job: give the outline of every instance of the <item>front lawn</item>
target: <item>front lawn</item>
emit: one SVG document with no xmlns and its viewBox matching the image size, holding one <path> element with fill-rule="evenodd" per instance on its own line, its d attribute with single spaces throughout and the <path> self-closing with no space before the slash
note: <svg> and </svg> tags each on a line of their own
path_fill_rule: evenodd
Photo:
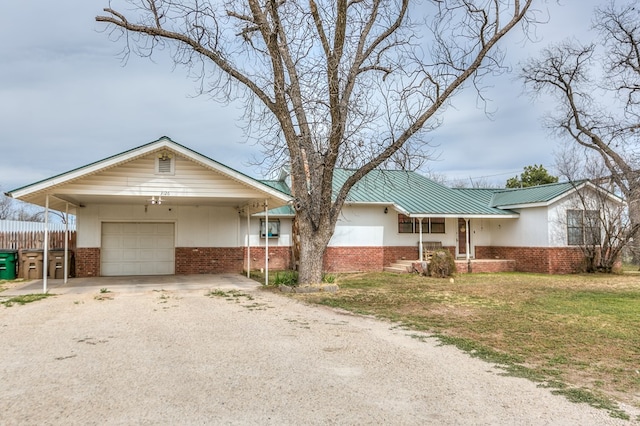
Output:
<svg viewBox="0 0 640 426">
<path fill-rule="evenodd" d="M 335 282 L 341 287 L 338 293 L 295 294 L 291 296 L 312 303 L 337 307 L 361 314 L 372 315 L 399 323 L 411 329 L 429 332 L 439 337 L 443 343 L 453 344 L 474 355 L 503 366 L 508 373 L 536 380 L 573 400 L 585 402 L 608 409 L 616 416 L 626 416 L 610 401 L 618 400 L 640 408 L 640 275 L 565 275 L 559 276 L 513 273 L 489 274 L 461 274 L 453 280 L 381 273 L 338 275 Z"/>
</svg>

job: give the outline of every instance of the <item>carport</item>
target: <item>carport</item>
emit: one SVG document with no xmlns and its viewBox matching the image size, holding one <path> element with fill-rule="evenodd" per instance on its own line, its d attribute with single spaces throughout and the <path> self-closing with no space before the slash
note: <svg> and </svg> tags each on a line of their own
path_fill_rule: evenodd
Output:
<svg viewBox="0 0 640 426">
<path fill-rule="evenodd" d="M 44 207 L 47 212 L 51 209 L 76 216 L 77 232 L 76 272 L 80 278 L 206 274 L 250 271 L 252 258 L 251 253 L 252 245 L 264 251 L 264 264 L 268 280 L 269 245 L 280 243 L 260 236 L 261 220 L 269 224 L 269 210 L 287 205 L 292 197 L 273 186 L 245 175 L 175 142 L 165 136 L 158 140 L 36 183 L 11 191 L 7 195 L 19 200 Z M 42 286 L 45 293 L 48 286 L 48 276 L 45 268 Z M 44 250 L 46 269 L 48 252 Z"/>
</svg>

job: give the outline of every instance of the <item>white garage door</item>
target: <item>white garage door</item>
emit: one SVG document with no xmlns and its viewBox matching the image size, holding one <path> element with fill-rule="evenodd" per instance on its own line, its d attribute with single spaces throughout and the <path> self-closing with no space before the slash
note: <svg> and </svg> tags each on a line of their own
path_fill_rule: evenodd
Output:
<svg viewBox="0 0 640 426">
<path fill-rule="evenodd" d="M 175 270 L 174 259 L 174 223 L 102 223 L 101 272 L 101 276 L 146 275 L 173 275 Z"/>
</svg>

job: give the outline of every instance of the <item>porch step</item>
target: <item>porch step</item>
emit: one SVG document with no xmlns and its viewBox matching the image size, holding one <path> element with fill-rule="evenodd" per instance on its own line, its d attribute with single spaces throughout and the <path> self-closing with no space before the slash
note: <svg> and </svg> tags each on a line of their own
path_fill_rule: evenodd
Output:
<svg viewBox="0 0 640 426">
<path fill-rule="evenodd" d="M 412 264 L 418 262 L 418 260 L 399 260 L 396 262 L 391 264 L 391 265 L 384 268 L 384 272 L 399 273 L 399 274 L 406 273 L 404 274 L 412 272 Z"/>
</svg>

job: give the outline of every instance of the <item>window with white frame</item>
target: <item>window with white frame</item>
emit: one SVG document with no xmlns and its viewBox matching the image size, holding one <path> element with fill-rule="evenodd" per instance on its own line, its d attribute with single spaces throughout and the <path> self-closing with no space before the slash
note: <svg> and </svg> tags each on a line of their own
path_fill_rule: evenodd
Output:
<svg viewBox="0 0 640 426">
<path fill-rule="evenodd" d="M 600 212 L 597 210 L 567 210 L 567 245 L 600 245 L 601 239 Z"/>
</svg>

